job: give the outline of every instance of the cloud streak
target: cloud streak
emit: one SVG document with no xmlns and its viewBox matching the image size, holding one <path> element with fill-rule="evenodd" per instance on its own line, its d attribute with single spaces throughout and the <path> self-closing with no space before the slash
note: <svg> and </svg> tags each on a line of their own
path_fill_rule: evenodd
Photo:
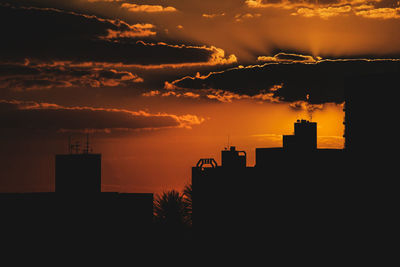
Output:
<svg viewBox="0 0 400 267">
<path fill-rule="evenodd" d="M 256 9 L 272 9 L 270 8 L 286 10 L 291 12 L 290 14 L 294 16 L 300 16 L 308 18 L 317 17 L 324 19 L 328 19 L 333 17 L 342 16 L 353 15 L 371 19 L 400 19 L 400 9 L 398 1 L 366 0 L 357 0 L 353 1 L 347 0 L 331 0 L 315 2 L 316 1 L 304 1 L 284 0 L 271 2 L 264 0 L 246 0 L 245 3 L 249 8 Z"/>
<path fill-rule="evenodd" d="M 0 64 L 0 89 L 9 89 L 18 91 L 41 90 L 62 87 L 100 87 L 130 86 L 136 83 L 140 83 L 144 81 L 141 77 L 128 71 L 121 71 L 109 68 L 87 67 L 72 67 L 67 64 L 52 65 L 44 64 L 39 65 L 31 64 L 27 60 L 25 64 L 12 63 L 4 64 Z"/>
<path fill-rule="evenodd" d="M 121 6 L 121 8 L 127 9 L 128 11 L 133 12 L 142 12 L 151 13 L 170 12 L 175 12 L 178 10 L 175 8 L 170 6 L 166 7 L 159 5 L 142 5 L 127 3 L 123 3 Z"/>
<path fill-rule="evenodd" d="M 199 74 L 195 76 L 188 76 L 165 84 L 165 89 L 169 90 L 191 92 L 197 93 L 210 99 L 214 99 L 223 102 L 231 102 L 235 100 L 248 99 L 267 102 L 284 102 L 291 103 L 292 108 L 308 110 L 314 107 L 305 105 L 314 104 L 334 103 L 339 104 L 343 102 L 345 98 L 344 88 L 348 86 L 348 83 L 355 84 L 363 82 L 360 77 L 371 76 L 378 76 L 382 82 L 391 81 L 400 74 L 400 59 L 315 59 L 310 56 L 286 54 L 283 62 L 278 60 L 282 55 L 271 57 L 277 61 L 260 65 L 252 65 L 245 67 L 241 66 L 217 72 L 213 72 L 203 76 Z M 389 88 L 375 88 L 376 92 L 384 94 L 384 90 Z"/>
<path fill-rule="evenodd" d="M 308 55 L 304 55 L 289 53 L 285 53 L 281 52 L 273 56 L 259 56 L 256 61 L 265 62 L 282 62 L 280 63 L 286 62 L 290 62 L 292 63 L 297 62 L 310 63 L 314 63 L 323 58 L 319 57 L 315 57 Z"/>
<path fill-rule="evenodd" d="M 150 40 L 138 39 L 144 37 L 153 37 L 157 35 L 156 28 L 153 24 L 145 23 L 129 24 L 121 20 L 115 20 L 100 18 L 96 16 L 64 11 L 51 8 L 16 7 L 0 5 L 0 23 L 10 25 L 4 28 L 3 36 L 8 39 L 0 44 L 0 49 L 7 52 L 0 55 L 0 62 L 22 62 L 27 58 L 32 61 L 43 62 L 58 62 L 62 61 L 76 64 L 92 62 L 135 66 L 160 66 L 164 65 L 178 67 L 197 65 L 228 64 L 234 59 L 233 55 L 226 57 L 222 49 L 212 47 L 189 45 L 170 45 L 164 42 L 155 42 Z M 20 23 L 24 21 L 30 23 Z"/>
<path fill-rule="evenodd" d="M 88 130 L 108 132 L 122 130 L 126 131 L 133 130 L 172 128 L 190 128 L 195 125 L 201 124 L 205 119 L 190 114 L 182 115 L 178 115 L 163 113 L 152 114 L 145 111 L 132 111 L 123 109 L 101 108 L 82 106 L 76 106 L 68 107 L 50 103 L 43 103 L 32 101 L 0 100 L 0 128 L 7 129 L 16 129 L 58 131 L 88 131 Z"/>
</svg>

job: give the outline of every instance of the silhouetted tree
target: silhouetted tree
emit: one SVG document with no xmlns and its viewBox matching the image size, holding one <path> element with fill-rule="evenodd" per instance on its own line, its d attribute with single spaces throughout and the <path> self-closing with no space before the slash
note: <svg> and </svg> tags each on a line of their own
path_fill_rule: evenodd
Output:
<svg viewBox="0 0 400 267">
<path fill-rule="evenodd" d="M 191 226 L 192 224 L 192 186 L 193 185 L 189 184 L 185 186 L 183 192 L 183 199 L 185 207 L 185 222 L 189 225 Z"/>
<path fill-rule="evenodd" d="M 160 195 L 156 196 L 154 203 L 154 214 L 156 222 L 161 225 L 171 227 L 180 227 L 184 226 L 185 222 L 185 212 L 186 212 L 183 195 L 177 191 L 173 190 L 164 192 Z"/>
<path fill-rule="evenodd" d="M 186 186 L 183 193 L 181 193 L 175 190 L 168 191 L 156 196 L 154 203 L 154 208 L 155 228 L 157 237 L 165 240 L 166 239 L 172 242 L 186 242 L 191 241 L 192 237 L 191 220 L 191 186 Z"/>
</svg>

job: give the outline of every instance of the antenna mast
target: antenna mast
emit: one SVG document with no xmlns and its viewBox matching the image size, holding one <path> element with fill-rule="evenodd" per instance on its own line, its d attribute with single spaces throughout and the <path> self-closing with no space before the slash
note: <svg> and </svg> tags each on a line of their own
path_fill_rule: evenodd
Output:
<svg viewBox="0 0 400 267">
<path fill-rule="evenodd" d="M 78 141 L 74 141 L 72 137 L 72 135 L 71 135 L 69 136 L 68 137 L 68 153 L 71 154 L 79 154 L 80 152 L 80 142 Z"/>
<path fill-rule="evenodd" d="M 85 153 L 83 154 L 88 154 L 90 151 L 89 135 L 89 134 L 90 133 L 87 133 L 86 140 L 86 144 L 85 148 L 83 152 Z"/>
</svg>

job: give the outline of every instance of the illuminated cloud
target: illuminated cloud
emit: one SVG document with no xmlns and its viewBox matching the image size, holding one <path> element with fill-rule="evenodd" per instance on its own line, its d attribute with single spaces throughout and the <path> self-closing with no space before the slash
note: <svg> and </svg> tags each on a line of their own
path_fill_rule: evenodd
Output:
<svg viewBox="0 0 400 267">
<path fill-rule="evenodd" d="M 226 13 L 224 12 L 217 14 L 202 14 L 202 17 L 208 19 L 212 19 L 218 17 L 222 17 L 226 15 Z"/>
<path fill-rule="evenodd" d="M 321 2 L 309 1 L 296 1 L 284 0 L 271 2 L 264 0 L 246 0 L 246 4 L 249 8 L 260 9 L 273 8 L 286 10 L 290 10 L 292 11 L 291 15 L 297 16 L 302 16 L 307 18 L 314 17 L 318 17 L 325 19 L 342 15 L 354 15 L 372 19 L 396 19 L 400 18 L 399 11 L 399 1 L 367 0 L 354 0 L 356 1 L 344 0 L 320 1 Z"/>
<path fill-rule="evenodd" d="M 142 78 L 130 72 L 111 69 L 84 67 L 71 67 L 66 64 L 54 65 L 48 65 L 44 64 L 37 66 L 32 64 L 31 66 L 28 60 L 26 64 L 0 64 L 0 89 L 9 89 L 19 91 L 39 90 L 63 87 L 102 87 L 106 86 L 110 87 L 121 86 L 129 86 L 135 83 L 139 83 L 144 82 Z"/>
<path fill-rule="evenodd" d="M 242 94 L 230 92 L 229 91 L 210 89 L 204 89 L 206 90 L 201 90 L 202 94 L 204 94 L 206 98 L 212 100 L 216 100 L 220 102 L 229 103 L 231 103 L 236 100 L 250 100 L 261 103 L 264 102 L 275 103 L 280 102 L 278 98 L 274 97 L 273 93 L 266 90 L 262 90 L 257 94 L 251 96 L 246 94 Z"/>
<path fill-rule="evenodd" d="M 341 104 L 344 100 L 344 89 L 348 83 L 357 84 L 361 77 L 378 76 L 383 82 L 391 81 L 400 74 L 400 60 L 390 59 L 339 59 L 335 60 L 323 59 L 314 62 L 300 61 L 273 62 L 260 65 L 253 65 L 228 69 L 224 71 L 213 72 L 203 76 L 199 74 L 191 77 L 186 77 L 170 82 L 165 83 L 165 90 L 189 91 L 201 94 L 207 93 L 208 98 L 224 102 L 230 102 L 241 99 L 247 99 L 271 102 L 285 102 L 292 103 L 292 107 L 304 109 L 304 103 L 317 105 L 327 103 Z M 377 93 L 380 89 L 382 93 L 387 88 L 376 88 Z"/>
<path fill-rule="evenodd" d="M 253 8 L 279 8 L 286 9 L 307 8 L 322 7 L 350 5 L 355 6 L 362 6 L 371 5 L 382 2 L 382 0 L 327 0 L 323 1 L 307 0 L 279 0 L 275 1 L 263 0 L 246 0 L 245 3 L 248 7 Z M 394 2 L 396 1 L 391 1 Z"/>
<path fill-rule="evenodd" d="M 189 50 L 206 52 L 208 55 L 208 59 L 202 62 L 192 62 L 176 63 L 152 64 L 146 64 L 148 65 L 140 64 L 124 64 L 125 67 L 132 67 L 148 69 L 171 68 L 195 67 L 200 66 L 208 66 L 225 65 L 229 65 L 237 63 L 237 57 L 232 54 L 227 57 L 223 49 L 213 46 L 209 47 L 205 46 L 201 46 L 183 45 L 185 44 L 177 45 L 173 45 L 162 42 L 154 43 L 148 43 L 139 41 L 136 43 L 149 47 L 162 47 L 175 49 L 180 50 L 184 50 L 181 52 L 184 53 Z"/>
<path fill-rule="evenodd" d="M 352 11 L 352 7 L 349 5 L 345 5 L 343 6 L 335 6 L 331 7 L 331 6 L 327 7 L 317 8 L 298 8 L 296 12 L 292 13 L 292 15 L 300 15 L 306 17 L 319 17 L 325 19 L 336 16 L 347 14 Z"/>
<path fill-rule="evenodd" d="M 166 7 L 164 7 L 160 5 L 142 5 L 126 3 L 121 4 L 121 8 L 124 8 L 131 12 L 145 12 L 149 13 L 162 12 L 175 12 L 178 10 L 175 8 L 170 6 Z"/>
<path fill-rule="evenodd" d="M 245 20 L 257 18 L 261 17 L 261 14 L 257 13 L 253 14 L 254 13 L 247 13 L 243 14 L 236 14 L 234 18 L 236 22 L 241 22 Z"/>
<path fill-rule="evenodd" d="M 290 103 L 289 106 L 291 108 L 294 110 L 301 110 L 306 111 L 310 113 L 312 113 L 318 110 L 322 110 L 323 108 L 323 104 L 311 104 L 306 101 L 295 101 L 297 102 Z"/>
<path fill-rule="evenodd" d="M 151 24 L 147 23 L 148 24 L 141 24 L 129 25 L 129 30 L 125 30 L 121 31 L 122 30 L 117 30 L 107 29 L 108 34 L 99 38 L 103 39 L 112 39 L 127 38 L 131 38 L 146 37 L 153 36 L 157 34 L 154 30 L 155 26 Z"/>
<path fill-rule="evenodd" d="M 233 54 L 225 58 L 225 53 L 221 48 L 190 45 L 170 45 L 164 42 L 159 42 L 152 40 L 138 40 L 139 37 L 152 37 L 156 35 L 154 24 L 146 23 L 129 24 L 121 20 L 102 19 L 96 16 L 64 11 L 50 8 L 16 7 L 0 5 L 0 23 L 10 25 L 4 28 L 3 36 L 7 36 L 7 41 L 0 43 L 0 49 L 8 53 L 0 53 L 0 62 L 22 62 L 27 58 L 33 62 L 44 62 L 49 64 L 53 62 L 68 62 L 72 64 L 83 64 L 94 63 L 107 64 L 111 67 L 122 66 L 154 66 L 181 67 L 197 65 L 230 64 L 236 60 Z M 22 25 L 21 21 L 30 21 Z"/>
<path fill-rule="evenodd" d="M 318 57 L 314 58 L 313 56 L 308 55 L 304 55 L 285 53 L 281 52 L 273 56 L 259 56 L 256 61 L 265 62 L 295 62 L 314 63 L 323 58 Z"/>
<path fill-rule="evenodd" d="M 170 91 L 162 92 L 158 90 L 153 90 L 149 92 L 142 93 L 142 96 L 147 97 L 152 97 L 156 96 L 167 97 L 171 96 L 179 98 L 181 97 L 188 98 L 199 98 L 200 96 L 201 95 L 196 93 L 190 92 L 182 92 Z"/>
<path fill-rule="evenodd" d="M 400 7 L 396 7 L 398 8 L 387 8 L 367 9 L 359 9 L 361 10 L 355 12 L 356 15 L 366 18 L 379 19 L 399 19 L 400 17 Z"/>
<path fill-rule="evenodd" d="M 173 83 L 165 82 L 164 88 L 167 92 L 161 92 L 157 90 L 142 94 L 144 96 L 148 97 L 163 96 L 163 97 L 167 96 L 182 97 L 200 99 L 213 100 L 226 103 L 231 103 L 237 100 L 251 100 L 260 103 L 266 102 L 275 103 L 280 102 L 280 99 L 274 95 L 274 92 L 282 88 L 282 85 L 274 85 L 268 90 L 260 90 L 257 94 L 251 95 L 244 93 L 236 93 L 229 90 L 214 89 L 210 88 L 206 89 L 196 89 L 194 92 L 193 89 L 188 88 L 184 88 L 174 85 L 180 83 L 177 81 L 171 82 Z M 178 81 L 181 81 L 188 79 L 196 79 L 191 77 L 186 77 Z M 196 77 L 202 79 L 208 79 L 205 77 Z"/>
<path fill-rule="evenodd" d="M 292 9 L 299 6 L 299 3 L 293 2 L 286 0 L 273 2 L 269 2 L 260 0 L 246 0 L 245 2 L 248 7 L 253 8 L 277 8 L 288 9 Z"/>
<path fill-rule="evenodd" d="M 170 128 L 190 128 L 195 125 L 201 124 L 205 119 L 190 114 L 184 115 L 178 115 L 163 113 L 152 114 L 145 111 L 133 111 L 122 109 L 100 108 L 75 106 L 73 107 L 67 107 L 49 103 L 41 103 L 32 101 L 0 100 L 0 128 L 5 129 L 47 130 L 58 131 L 101 131 L 108 132 L 122 130 L 126 131 L 133 130 Z"/>
</svg>

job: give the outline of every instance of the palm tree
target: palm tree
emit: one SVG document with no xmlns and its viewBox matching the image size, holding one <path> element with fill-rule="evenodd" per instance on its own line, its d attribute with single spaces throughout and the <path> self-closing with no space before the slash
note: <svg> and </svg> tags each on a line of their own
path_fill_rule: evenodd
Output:
<svg viewBox="0 0 400 267">
<path fill-rule="evenodd" d="M 164 240 L 168 240 L 171 242 L 191 242 L 192 238 L 192 216 L 192 194 L 191 185 L 186 185 L 182 194 L 175 190 L 168 191 L 156 196 L 154 203 L 154 212 L 156 236 Z"/>
<path fill-rule="evenodd" d="M 156 222 L 157 223 L 164 226 L 176 228 L 179 228 L 185 225 L 185 215 L 186 209 L 185 207 L 183 194 L 182 194 L 174 190 L 164 192 L 160 195 L 157 196 L 154 202 L 154 214 Z"/>
<path fill-rule="evenodd" d="M 192 184 L 189 184 L 185 186 L 183 192 L 183 199 L 185 207 L 185 222 L 189 225 L 191 226 L 192 224 Z"/>
</svg>

